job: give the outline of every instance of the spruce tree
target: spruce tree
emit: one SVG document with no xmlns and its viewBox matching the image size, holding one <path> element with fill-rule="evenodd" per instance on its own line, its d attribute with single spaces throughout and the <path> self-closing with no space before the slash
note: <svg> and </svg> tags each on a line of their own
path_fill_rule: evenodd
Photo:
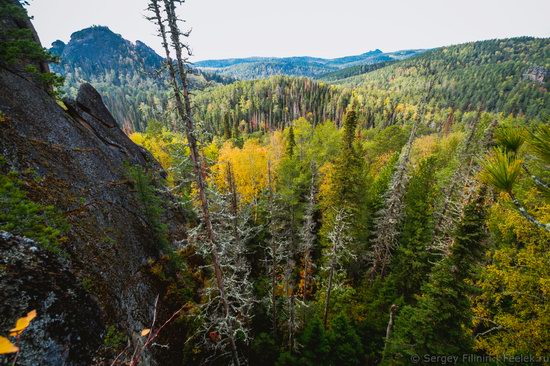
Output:
<svg viewBox="0 0 550 366">
<path fill-rule="evenodd" d="M 434 268 L 429 280 L 422 288 L 422 293 L 416 305 L 403 307 L 396 320 L 393 336 L 388 341 L 385 363 L 392 364 L 408 364 L 411 355 L 436 354 L 457 355 L 467 353 L 471 350 L 472 339 L 465 331 L 471 326 L 471 306 L 468 297 L 471 290 L 466 280 L 472 277 L 472 272 L 481 255 L 485 234 L 484 222 L 485 218 L 484 196 L 483 189 L 477 198 L 465 207 L 464 216 L 454 236 L 455 240 L 449 256 L 439 262 Z"/>
<path fill-rule="evenodd" d="M 340 314 L 332 321 L 330 330 L 327 335 L 330 347 L 330 364 L 336 366 L 356 366 L 364 364 L 363 361 L 363 345 L 356 331 L 353 323 L 349 320 L 347 316 Z"/>
</svg>

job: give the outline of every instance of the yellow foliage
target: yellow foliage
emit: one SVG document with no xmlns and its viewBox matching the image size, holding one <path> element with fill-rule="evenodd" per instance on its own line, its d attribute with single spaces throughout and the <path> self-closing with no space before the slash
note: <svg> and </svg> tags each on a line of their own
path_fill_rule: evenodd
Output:
<svg viewBox="0 0 550 366">
<path fill-rule="evenodd" d="M 4 354 L 15 353 L 19 351 L 19 348 L 12 344 L 7 338 L 0 336 L 0 354 Z"/>
<path fill-rule="evenodd" d="M 13 336 L 17 336 L 21 334 L 29 325 L 32 320 L 37 316 L 37 314 L 36 310 L 32 310 L 24 317 L 18 319 L 16 323 L 16 326 L 10 330 L 10 335 Z"/>
<path fill-rule="evenodd" d="M 174 181 L 173 175 L 171 171 L 174 165 L 174 158 L 172 152 L 177 145 L 183 146 L 186 142 L 182 135 L 174 133 L 164 128 L 163 128 L 152 133 L 148 132 L 144 133 L 135 132 L 130 135 L 130 139 L 135 143 L 147 149 L 154 157 L 168 174 L 168 178 L 167 180 L 169 185 L 173 185 Z"/>
<path fill-rule="evenodd" d="M 242 203 L 249 203 L 259 196 L 260 192 L 266 188 L 268 183 L 268 161 L 270 157 L 269 151 L 267 147 L 261 145 L 256 139 L 252 139 L 246 141 L 242 149 L 234 146 L 229 141 L 224 144 L 219 151 L 219 155 L 217 163 L 212 168 L 212 177 L 213 181 L 218 188 L 223 191 L 228 191 L 227 175 L 228 163 L 230 164 L 234 177 L 235 184 Z M 272 175 L 274 170 L 272 161 Z"/>
<path fill-rule="evenodd" d="M 439 141 L 437 135 L 431 134 L 432 135 L 427 135 L 419 137 L 414 141 L 412 152 L 412 159 L 413 163 L 424 159 L 428 157 L 433 154 L 438 145 Z"/>
<path fill-rule="evenodd" d="M 474 326 L 483 325 L 485 329 L 492 329 L 492 331 L 475 339 L 476 348 L 494 356 L 505 354 L 527 353 L 537 356 L 547 355 L 550 351 L 550 304 L 547 300 L 550 290 L 550 233 L 527 222 L 510 203 L 507 195 L 501 194 L 499 201 L 491 207 L 488 222 L 497 242 L 496 249 L 487 254 L 489 264 L 484 267 L 480 279 L 475 283 L 481 290 L 480 295 L 474 298 L 473 311 L 476 316 Z M 531 189 L 521 197 L 534 213 L 544 222 L 550 221 L 550 204 L 541 202 L 536 189 Z"/>
<path fill-rule="evenodd" d="M 334 175 L 335 171 L 334 164 L 330 162 L 326 162 L 319 170 L 319 172 L 321 179 L 319 191 L 319 198 L 322 208 L 325 209 L 333 206 L 333 199 L 334 193 L 333 189 L 334 181 Z"/>
<path fill-rule="evenodd" d="M 377 156 L 370 168 L 372 172 L 376 174 L 377 175 L 384 166 L 386 166 L 395 153 L 395 152 L 391 151 Z"/>
<path fill-rule="evenodd" d="M 279 163 L 285 154 L 285 141 L 283 131 L 277 130 L 270 135 L 269 142 L 269 158 L 271 162 L 272 168 L 274 170 L 277 168 Z"/>
<path fill-rule="evenodd" d="M 146 336 L 150 333 L 150 329 L 146 328 L 141 331 L 141 336 Z"/>
</svg>

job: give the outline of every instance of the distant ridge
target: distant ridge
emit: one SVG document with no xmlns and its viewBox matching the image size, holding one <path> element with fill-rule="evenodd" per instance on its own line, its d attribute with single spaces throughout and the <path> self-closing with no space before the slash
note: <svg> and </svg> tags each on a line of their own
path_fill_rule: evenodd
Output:
<svg viewBox="0 0 550 366">
<path fill-rule="evenodd" d="M 378 49 L 361 54 L 330 59 L 305 56 L 287 57 L 282 58 L 270 57 L 260 57 L 238 58 L 200 61 L 195 63 L 198 68 L 219 74 L 232 77 L 238 79 L 255 79 L 264 78 L 275 75 L 300 76 L 311 77 L 315 78 L 347 68 L 354 66 L 365 65 L 373 65 L 379 63 L 405 59 L 420 54 L 426 50 L 408 50 L 386 53 Z"/>
</svg>

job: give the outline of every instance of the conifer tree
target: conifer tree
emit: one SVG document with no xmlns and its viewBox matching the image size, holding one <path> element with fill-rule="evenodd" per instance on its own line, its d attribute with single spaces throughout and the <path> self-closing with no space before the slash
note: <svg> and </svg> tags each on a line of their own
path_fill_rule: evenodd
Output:
<svg viewBox="0 0 550 366">
<path fill-rule="evenodd" d="M 340 314 L 332 320 L 330 330 L 326 333 L 330 348 L 330 364 L 336 366 L 358 366 L 364 364 L 363 357 L 363 346 L 354 326 L 347 316 Z"/>
<path fill-rule="evenodd" d="M 231 166 L 228 163 L 227 176 L 229 190 L 226 194 L 211 189 L 209 196 L 211 218 L 217 241 L 216 249 L 223 275 L 223 283 L 227 300 L 231 306 L 233 317 L 226 317 L 225 310 L 221 305 L 220 294 L 216 284 L 212 284 L 204 289 L 206 301 L 202 304 L 200 317 L 202 321 L 201 343 L 209 350 L 215 351 L 208 357 L 212 359 L 224 354 L 227 346 L 223 340 L 232 337 L 244 343 L 248 343 L 250 336 L 249 328 L 252 316 L 252 308 L 255 302 L 252 283 L 250 279 L 250 266 L 247 260 L 246 243 L 257 231 L 251 220 L 250 205 L 240 206 Z M 199 245 L 202 241 L 207 240 L 206 233 L 200 225 L 191 232 L 190 241 L 203 252 L 204 256 L 208 258 L 209 248 Z"/>
<path fill-rule="evenodd" d="M 408 364 L 410 356 L 427 354 L 436 355 L 441 354 L 454 355 L 466 353 L 471 350 L 471 338 L 466 330 L 471 324 L 471 307 L 468 295 L 472 292 L 466 281 L 472 278 L 475 265 L 480 260 L 486 235 L 484 222 L 485 218 L 485 188 L 482 187 L 478 196 L 464 208 L 464 216 L 455 234 L 455 239 L 449 255 L 435 265 L 429 280 L 422 288 L 421 294 L 416 305 L 405 306 L 399 313 L 396 320 L 393 335 L 388 341 L 385 362 L 389 364 Z"/>
<path fill-rule="evenodd" d="M 374 237 L 371 249 L 369 255 L 371 263 L 370 273 L 371 279 L 377 275 L 385 276 L 392 257 L 392 253 L 398 244 L 400 229 L 403 217 L 404 199 L 407 189 L 409 178 L 409 165 L 413 142 L 415 141 L 418 124 L 416 120 L 412 127 L 408 141 L 402 150 L 388 190 L 385 195 L 384 204 L 383 208 L 377 213 L 377 217 L 375 221 Z"/>
<path fill-rule="evenodd" d="M 505 130 L 499 130 L 500 134 L 496 136 L 500 146 L 494 149 L 483 163 L 482 179 L 498 190 L 506 193 L 509 197 L 519 213 L 529 222 L 538 227 L 550 232 L 550 223 L 543 223 L 530 213 L 524 205 L 519 200 L 514 192 L 514 188 L 519 180 L 522 169 L 527 172 L 532 180 L 538 188 L 544 192 L 548 192 L 548 184 L 544 180 L 537 176 L 532 174 L 530 170 L 522 159 L 519 153 L 519 149 L 524 142 L 523 134 L 519 131 Z M 547 126 L 540 126 L 531 134 L 529 143 L 531 150 L 534 154 L 535 160 L 545 168 L 550 167 L 550 157 L 548 150 L 550 147 L 550 128 Z"/>
<path fill-rule="evenodd" d="M 279 193 L 274 190 L 272 178 L 271 163 L 268 161 L 268 232 L 269 238 L 265 247 L 265 260 L 267 267 L 267 272 L 270 279 L 270 293 L 267 300 L 269 310 L 271 314 L 271 323 L 274 338 L 278 341 L 279 335 L 279 321 L 283 314 L 279 314 L 280 301 L 279 288 L 283 287 L 284 299 L 288 308 L 287 316 L 292 316 L 294 304 L 290 304 L 291 298 L 295 296 L 294 291 L 295 286 L 293 277 L 294 269 L 294 256 L 295 252 L 292 241 L 293 237 L 292 219 L 289 214 L 289 207 L 283 200 Z"/>
<path fill-rule="evenodd" d="M 323 321 L 324 328 L 327 328 L 328 317 L 329 315 L 332 290 L 336 283 L 339 271 L 342 269 L 344 263 L 349 260 L 355 258 L 355 254 L 350 249 L 351 237 L 349 233 L 349 216 L 344 209 L 340 209 L 336 213 L 333 227 L 331 231 L 328 235 L 331 245 L 330 249 L 327 250 L 326 260 L 328 261 L 325 271 L 327 272 L 327 281 L 324 300 Z"/>
<path fill-rule="evenodd" d="M 295 136 L 294 133 L 294 129 L 292 125 L 290 125 L 288 129 L 287 143 L 286 150 L 288 157 L 292 158 L 294 155 L 294 150 L 296 146 Z"/>
<path fill-rule="evenodd" d="M 434 234 L 429 247 L 432 252 L 443 256 L 448 254 L 453 242 L 454 238 L 453 234 L 462 216 L 465 203 L 469 201 L 474 191 L 476 185 L 475 174 L 479 171 L 480 167 L 478 162 L 480 155 L 484 154 L 492 141 L 492 135 L 497 123 L 496 119 L 491 122 L 486 129 L 484 137 L 479 137 L 479 132 L 482 122 L 482 116 L 480 110 L 469 128 L 469 132 L 460 149 L 457 155 L 457 159 L 459 163 L 457 169 L 453 173 L 448 185 L 443 189 L 442 194 L 443 199 L 441 203 L 434 214 L 435 218 Z"/>
<path fill-rule="evenodd" d="M 302 300 L 305 304 L 308 299 L 308 295 L 311 290 L 313 266 L 312 253 L 316 238 L 315 229 L 316 224 L 314 220 L 314 216 L 316 208 L 317 182 L 316 181 L 316 169 L 313 163 L 312 166 L 312 175 L 308 200 L 303 220 L 303 225 L 299 233 L 301 241 L 300 249 L 302 256 L 302 282 Z"/>
</svg>

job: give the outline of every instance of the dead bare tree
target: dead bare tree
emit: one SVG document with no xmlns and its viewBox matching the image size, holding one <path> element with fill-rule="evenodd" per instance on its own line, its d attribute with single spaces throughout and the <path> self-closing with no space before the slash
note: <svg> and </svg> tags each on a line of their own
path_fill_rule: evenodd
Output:
<svg viewBox="0 0 550 366">
<path fill-rule="evenodd" d="M 407 189 L 409 178 L 409 165 L 412 148 L 415 139 L 418 126 L 418 120 L 416 120 L 412 127 L 408 141 L 402 149 L 399 159 L 388 190 L 385 195 L 384 204 L 383 208 L 377 213 L 377 217 L 375 221 L 374 238 L 371 251 L 369 257 L 371 264 L 370 273 L 371 279 L 378 275 L 385 276 L 387 268 L 391 261 L 392 253 L 398 244 L 400 232 L 400 225 L 403 217 L 404 207 L 404 200 Z"/>
<path fill-rule="evenodd" d="M 435 219 L 434 235 L 428 248 L 432 253 L 444 256 L 449 255 L 454 239 L 454 232 L 461 219 L 466 203 L 469 202 L 477 186 L 475 176 L 481 168 L 479 164 L 479 157 L 485 154 L 491 143 L 493 133 L 498 123 L 496 120 L 493 120 L 486 129 L 484 136 L 478 138 L 481 120 L 481 111 L 479 111 L 473 122 L 469 127 L 469 132 L 466 138 L 463 142 L 457 155 L 457 159 L 459 164 L 453 173 L 448 186 L 444 188 L 442 194 L 443 200 L 434 213 Z"/>
<path fill-rule="evenodd" d="M 333 226 L 328 235 L 328 239 L 332 245 L 327 255 L 328 266 L 324 268 L 328 275 L 325 297 L 323 316 L 323 323 L 325 328 L 327 328 L 328 317 L 329 313 L 331 297 L 334 286 L 335 288 L 338 273 L 342 268 L 345 262 L 356 257 L 354 253 L 350 250 L 349 245 L 351 243 L 352 239 L 349 234 L 349 214 L 343 209 L 337 209 Z"/>
<path fill-rule="evenodd" d="M 182 0 L 163 0 L 163 7 L 159 0 L 150 0 L 148 9 L 153 14 L 149 19 L 158 27 L 158 31 L 165 53 L 165 59 L 169 74 L 169 79 L 172 86 L 179 120 L 183 125 L 190 150 L 190 154 L 201 207 L 202 227 L 205 232 L 205 244 L 208 246 L 213 266 L 218 294 L 214 297 L 219 301 L 222 308 L 225 320 L 235 319 L 235 315 L 230 306 L 226 292 L 222 267 L 220 263 L 218 245 L 211 220 L 205 182 L 202 173 L 198 143 L 196 138 L 187 78 L 187 65 L 191 51 L 188 45 L 182 42 L 182 38 L 188 38 L 189 32 L 184 33 L 180 29 L 176 12 L 176 3 L 182 3 Z M 227 335 L 234 365 L 240 365 L 239 357 L 233 329 L 228 329 Z M 175 59 L 172 58 L 171 49 L 175 51 Z M 167 37 L 170 36 L 170 43 Z"/>
<path fill-rule="evenodd" d="M 288 215 L 281 198 L 274 190 L 271 167 L 271 163 L 268 161 L 268 194 L 269 234 L 270 238 L 265 248 L 265 259 L 267 266 L 267 272 L 271 280 L 270 282 L 271 289 L 268 301 L 268 306 L 271 316 L 273 335 L 276 340 L 279 336 L 279 331 L 278 327 L 279 319 L 278 288 L 281 286 L 281 278 L 286 279 L 288 275 L 289 261 L 292 257 L 290 251 L 292 237 L 287 220 Z M 282 285 L 286 286 L 286 281 Z"/>
<path fill-rule="evenodd" d="M 304 214 L 303 224 L 300 233 L 300 250 L 302 254 L 303 275 L 302 300 L 305 304 L 307 300 L 308 291 L 310 291 L 311 275 L 313 271 L 313 262 L 311 257 L 313 246 L 315 243 L 315 218 L 314 218 L 316 206 L 317 194 L 316 168 L 313 164 L 312 167 L 311 182 L 306 210 Z"/>
<path fill-rule="evenodd" d="M 215 190 L 209 191 L 210 209 L 212 224 L 217 240 L 216 250 L 223 275 L 223 282 L 227 301 L 232 311 L 231 316 L 227 317 L 216 285 L 208 286 L 204 289 L 205 300 L 202 304 L 200 314 L 202 329 L 200 333 L 200 344 L 213 351 L 207 361 L 224 355 L 226 346 L 224 339 L 239 339 L 245 343 L 249 342 L 249 327 L 252 316 L 251 312 L 255 301 L 253 294 L 253 287 L 250 277 L 250 266 L 247 260 L 246 242 L 257 233 L 257 229 L 252 223 L 250 205 L 240 206 L 231 166 L 228 164 L 227 177 L 229 190 L 226 194 Z M 207 239 L 207 234 L 202 227 L 197 227 L 191 233 L 189 242 L 198 247 L 200 243 Z M 201 246 L 206 257 L 209 253 L 208 248 Z"/>
</svg>

